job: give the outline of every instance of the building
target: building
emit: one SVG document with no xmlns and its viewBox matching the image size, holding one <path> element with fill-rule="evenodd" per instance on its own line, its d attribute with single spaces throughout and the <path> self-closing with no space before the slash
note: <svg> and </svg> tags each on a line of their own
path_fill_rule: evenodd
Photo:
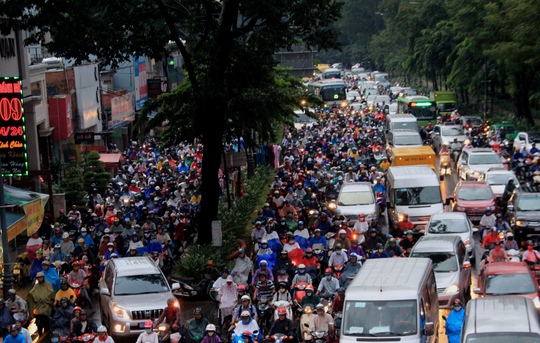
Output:
<svg viewBox="0 0 540 343">
<path fill-rule="evenodd" d="M 314 60 L 314 53 L 317 51 L 310 50 L 303 46 L 296 45 L 292 47 L 290 51 L 286 49 L 282 49 L 274 55 L 274 58 L 282 67 L 291 68 L 290 72 L 292 75 L 300 78 L 305 77 L 312 77 L 315 71 Z"/>
</svg>

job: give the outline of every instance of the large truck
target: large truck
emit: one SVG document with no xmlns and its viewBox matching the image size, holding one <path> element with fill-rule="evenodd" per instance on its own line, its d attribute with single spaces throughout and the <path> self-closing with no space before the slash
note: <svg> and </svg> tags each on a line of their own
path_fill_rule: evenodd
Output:
<svg viewBox="0 0 540 343">
<path fill-rule="evenodd" d="M 391 165 L 395 167 L 400 166 L 414 166 L 427 165 L 431 168 L 436 172 L 437 171 L 436 162 L 436 155 L 430 146 L 421 146 L 419 147 L 407 147 L 393 148 L 391 152 Z"/>
<path fill-rule="evenodd" d="M 437 106 L 437 109 L 440 115 L 445 115 L 450 114 L 456 107 L 456 97 L 454 91 L 430 91 L 430 100 L 435 101 Z"/>
</svg>

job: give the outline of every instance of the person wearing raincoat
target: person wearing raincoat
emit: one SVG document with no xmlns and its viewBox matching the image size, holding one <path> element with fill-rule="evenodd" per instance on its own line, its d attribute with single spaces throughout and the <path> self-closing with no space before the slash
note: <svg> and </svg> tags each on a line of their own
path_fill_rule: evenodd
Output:
<svg viewBox="0 0 540 343">
<path fill-rule="evenodd" d="M 60 289 L 60 278 L 56 269 L 50 267 L 50 263 L 47 259 L 42 262 L 42 271 L 44 275 L 46 281 L 48 281 L 51 285 L 56 294 Z"/>
<path fill-rule="evenodd" d="M 461 331 L 465 321 L 465 312 L 462 301 L 459 299 L 455 299 L 453 305 L 453 310 L 449 314 L 446 320 L 446 330 L 445 332 L 448 338 L 449 343 L 460 343 Z"/>
<path fill-rule="evenodd" d="M 237 254 L 239 254 L 234 267 L 231 273 L 234 281 L 237 285 L 244 284 L 242 285 L 248 286 L 248 279 L 249 275 L 252 271 L 252 264 L 250 259 L 245 253 L 244 249 L 239 249 Z"/>
<path fill-rule="evenodd" d="M 224 322 L 226 316 L 232 315 L 232 314 L 237 303 L 237 288 L 238 288 L 237 284 L 233 282 L 233 278 L 230 274 L 226 279 L 226 281 L 220 288 L 218 294 L 218 298 L 220 301 L 219 307 L 221 311 L 221 317 Z"/>
<path fill-rule="evenodd" d="M 27 298 L 30 318 L 36 318 L 37 332 L 40 336 L 48 331 L 50 326 L 49 319 L 52 313 L 55 294 L 54 290 L 51 284 L 45 280 L 44 272 L 38 272 L 36 276 L 37 282 L 29 292 Z"/>
</svg>

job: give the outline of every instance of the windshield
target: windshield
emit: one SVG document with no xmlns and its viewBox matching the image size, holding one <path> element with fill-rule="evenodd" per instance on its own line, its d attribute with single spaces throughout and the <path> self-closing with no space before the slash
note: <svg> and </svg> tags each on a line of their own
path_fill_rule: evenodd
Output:
<svg viewBox="0 0 540 343">
<path fill-rule="evenodd" d="M 518 210 L 521 211 L 540 211 L 540 198 L 536 197 L 522 197 L 519 199 L 518 206 Z"/>
<path fill-rule="evenodd" d="M 435 204 L 442 202 L 441 197 L 440 187 L 436 186 L 430 186 L 426 187 L 404 188 L 399 188 L 395 190 L 396 202 L 396 206 L 422 205 Z"/>
<path fill-rule="evenodd" d="M 344 100 L 346 99 L 346 89 L 344 85 L 338 85 L 334 86 L 324 86 L 320 92 L 321 97 L 323 101 L 327 101 Z"/>
<path fill-rule="evenodd" d="M 487 177 L 487 183 L 490 185 L 507 185 L 509 180 L 514 180 L 514 184 L 518 185 L 518 182 L 514 174 L 488 174 Z"/>
<path fill-rule="evenodd" d="M 455 103 L 441 103 L 443 104 L 438 104 L 437 107 L 441 112 L 449 112 L 453 110 L 456 106 L 455 107 Z"/>
<path fill-rule="evenodd" d="M 470 122 L 474 126 L 478 126 L 482 125 L 483 121 L 481 118 L 475 117 L 464 117 L 463 119 L 462 117 L 462 122 L 465 123 Z"/>
<path fill-rule="evenodd" d="M 341 72 L 339 71 L 333 71 L 331 72 L 327 72 L 324 74 L 324 78 L 326 79 L 330 79 L 341 78 Z"/>
<path fill-rule="evenodd" d="M 469 165 L 474 165 L 493 164 L 501 164 L 500 157 L 496 154 L 471 154 L 469 160 Z"/>
<path fill-rule="evenodd" d="M 434 220 L 430 221 L 428 231 L 430 233 L 442 234 L 453 233 L 461 233 L 468 232 L 469 229 L 466 220 L 450 219 L 446 219 L 442 220 Z"/>
<path fill-rule="evenodd" d="M 461 127 L 457 126 L 452 126 L 450 127 L 442 127 L 442 135 L 445 136 L 455 136 L 464 135 L 463 129 Z"/>
<path fill-rule="evenodd" d="M 503 295 L 526 294 L 536 293 L 537 291 L 530 274 L 526 273 L 520 273 L 516 274 L 495 274 L 487 275 L 486 288 L 485 294 L 490 295 Z"/>
<path fill-rule="evenodd" d="M 121 276 L 117 278 L 114 288 L 114 295 L 124 295 L 147 294 L 168 292 L 169 290 L 168 286 L 161 274 L 146 274 L 142 275 Z"/>
<path fill-rule="evenodd" d="M 412 253 L 410 257 L 421 258 L 427 258 L 431 259 L 435 271 L 443 273 L 446 272 L 453 272 L 458 271 L 458 264 L 456 256 L 452 253 L 441 252 L 433 253 L 429 253 Z"/>
<path fill-rule="evenodd" d="M 384 82 L 388 81 L 388 75 L 384 74 L 376 74 L 375 77 L 375 81 L 380 82 Z"/>
<path fill-rule="evenodd" d="M 391 126 L 391 130 L 400 129 L 402 129 L 414 131 L 418 131 L 417 121 L 411 121 L 403 122 L 395 121 L 397 122 L 392 122 Z"/>
<path fill-rule="evenodd" d="M 487 333 L 469 334 L 466 338 L 465 343 L 505 343 L 509 342 L 532 343 L 540 343 L 540 335 L 537 333 L 508 332 L 496 332 L 496 334 L 492 333 Z"/>
<path fill-rule="evenodd" d="M 366 205 L 373 204 L 374 202 L 373 196 L 372 192 L 368 191 L 359 191 L 357 192 L 341 192 L 338 199 L 338 206 L 351 206 Z"/>
<path fill-rule="evenodd" d="M 367 101 L 371 102 L 374 101 L 377 95 L 374 95 L 372 94 L 367 97 Z"/>
<path fill-rule="evenodd" d="M 435 106 L 431 106 L 431 107 L 411 107 L 407 110 L 418 120 L 435 120 L 436 118 L 436 111 Z"/>
<path fill-rule="evenodd" d="M 394 146 L 407 146 L 422 145 L 422 141 L 420 136 L 419 134 L 417 135 L 408 135 L 396 136 L 394 139 Z"/>
<path fill-rule="evenodd" d="M 461 188 L 458 192 L 457 196 L 459 200 L 469 201 L 484 200 L 489 200 L 493 199 L 493 195 L 490 189 L 488 188 Z"/>
<path fill-rule="evenodd" d="M 417 306 L 415 300 L 403 300 L 399 301 L 346 301 L 344 311 L 345 315 L 343 327 L 343 334 L 353 336 L 393 336 L 414 335 L 417 331 Z"/>
<path fill-rule="evenodd" d="M 358 92 L 354 91 L 351 91 L 347 93 L 347 97 L 351 99 L 357 97 L 355 98 L 360 99 L 360 94 Z"/>
</svg>

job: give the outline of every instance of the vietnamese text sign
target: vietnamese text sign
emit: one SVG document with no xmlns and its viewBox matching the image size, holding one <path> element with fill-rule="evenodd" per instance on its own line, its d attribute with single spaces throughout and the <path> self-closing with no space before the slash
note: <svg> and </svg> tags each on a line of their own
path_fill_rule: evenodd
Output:
<svg viewBox="0 0 540 343">
<path fill-rule="evenodd" d="M 74 138 L 75 144 L 94 144 L 95 140 L 95 133 L 93 132 L 77 132 L 74 134 Z"/>
<path fill-rule="evenodd" d="M 0 79 L 0 155 L 2 163 L 2 174 L 5 176 L 24 176 L 28 175 L 27 149 L 26 142 L 25 122 L 23 105 L 22 82 L 18 77 L 5 77 Z"/>
</svg>

